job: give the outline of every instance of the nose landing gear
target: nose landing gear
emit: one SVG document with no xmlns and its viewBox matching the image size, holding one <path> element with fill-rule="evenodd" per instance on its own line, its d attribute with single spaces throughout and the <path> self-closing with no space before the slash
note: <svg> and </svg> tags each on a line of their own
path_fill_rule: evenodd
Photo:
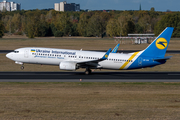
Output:
<svg viewBox="0 0 180 120">
<path fill-rule="evenodd" d="M 21 70 L 25 69 L 24 68 L 24 66 L 21 66 Z"/>
</svg>

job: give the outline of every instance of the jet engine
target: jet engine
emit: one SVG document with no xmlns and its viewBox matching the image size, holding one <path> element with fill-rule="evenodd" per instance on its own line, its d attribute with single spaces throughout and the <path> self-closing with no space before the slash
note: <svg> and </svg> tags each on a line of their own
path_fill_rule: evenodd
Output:
<svg viewBox="0 0 180 120">
<path fill-rule="evenodd" d="M 68 70 L 72 71 L 78 69 L 77 64 L 78 63 L 70 62 L 61 62 L 59 65 L 60 70 Z"/>
</svg>

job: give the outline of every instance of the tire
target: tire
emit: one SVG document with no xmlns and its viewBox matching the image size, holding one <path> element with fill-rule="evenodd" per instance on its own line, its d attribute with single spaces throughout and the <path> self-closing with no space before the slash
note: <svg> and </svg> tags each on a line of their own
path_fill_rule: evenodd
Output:
<svg viewBox="0 0 180 120">
<path fill-rule="evenodd" d="M 21 70 L 25 69 L 24 68 L 24 66 L 21 66 Z"/>
<path fill-rule="evenodd" d="M 86 76 L 87 75 L 91 74 L 91 70 L 89 69 L 85 71 Z"/>
</svg>

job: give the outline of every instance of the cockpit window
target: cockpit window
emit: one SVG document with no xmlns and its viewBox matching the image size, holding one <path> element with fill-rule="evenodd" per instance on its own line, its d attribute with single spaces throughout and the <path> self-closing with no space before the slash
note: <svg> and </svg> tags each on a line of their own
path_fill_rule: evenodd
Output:
<svg viewBox="0 0 180 120">
<path fill-rule="evenodd" d="M 14 51 L 14 53 L 19 53 L 19 51 Z"/>
</svg>

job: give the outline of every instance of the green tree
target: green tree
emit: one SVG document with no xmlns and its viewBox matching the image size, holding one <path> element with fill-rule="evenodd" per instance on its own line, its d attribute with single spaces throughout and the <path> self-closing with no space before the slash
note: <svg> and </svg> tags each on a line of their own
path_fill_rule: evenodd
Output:
<svg viewBox="0 0 180 120">
<path fill-rule="evenodd" d="M 32 18 L 28 18 L 27 21 L 27 29 L 26 30 L 27 34 L 26 32 L 27 37 L 32 38 L 36 37 L 35 36 L 35 28 L 36 30 L 35 26 L 35 22 L 33 18 L 32 16 Z"/>
<path fill-rule="evenodd" d="M 106 29 L 107 22 L 106 21 L 103 17 L 103 16 L 98 15 L 100 14 L 96 14 L 92 16 L 89 20 L 87 28 L 87 36 L 102 36 L 102 33 L 103 35 Z"/>
<path fill-rule="evenodd" d="M 70 20 L 67 14 L 65 13 L 61 13 L 63 14 L 58 14 L 56 17 L 55 26 L 57 30 L 63 32 L 65 36 L 66 35 L 69 35 L 70 33 L 70 31 L 72 24 L 70 21 Z"/>
<path fill-rule="evenodd" d="M 138 23 L 137 25 L 136 23 L 135 28 L 136 33 L 143 33 L 143 29 Z"/>
<path fill-rule="evenodd" d="M 155 11 L 155 8 L 153 7 L 151 7 L 150 11 Z"/>
<path fill-rule="evenodd" d="M 180 37 L 180 21 L 177 25 L 176 29 L 173 34 L 175 37 Z"/>
<path fill-rule="evenodd" d="M 118 27 L 118 31 L 117 32 L 121 35 L 119 36 L 123 35 L 121 36 L 127 36 L 128 33 L 133 33 L 135 30 L 135 25 L 133 21 L 131 16 L 120 16 L 118 19 L 117 24 L 118 22 L 118 26 L 116 27 Z"/>
<path fill-rule="evenodd" d="M 43 37 L 47 35 L 48 35 L 49 30 L 49 26 L 50 26 L 46 21 L 45 13 L 41 14 L 43 13 L 39 10 L 34 10 L 36 11 L 30 11 L 26 13 L 27 19 L 26 21 L 28 22 L 26 23 L 27 25 L 26 29 L 27 35 L 29 38 L 39 37 Z"/>
<path fill-rule="evenodd" d="M 22 24 L 22 34 L 25 34 L 26 33 L 26 29 L 27 21 L 25 16 L 21 16 Z"/>
<path fill-rule="evenodd" d="M 12 18 L 11 23 L 11 27 L 12 33 L 21 31 L 22 27 L 21 15 L 18 13 L 16 15 L 15 13 L 13 17 Z"/>
<path fill-rule="evenodd" d="M 62 37 L 63 36 L 63 32 L 59 31 L 58 29 L 54 34 L 55 37 Z"/>
<path fill-rule="evenodd" d="M 30 11 L 26 12 L 27 22 L 26 30 L 26 34 L 29 38 L 33 38 L 37 36 L 38 36 L 39 32 L 39 27 L 38 27 L 40 23 L 40 18 L 41 14 L 40 10 L 36 10 L 34 11 Z"/>
<path fill-rule="evenodd" d="M 169 13 L 165 15 L 164 15 L 161 20 L 158 21 L 156 27 L 155 25 L 155 30 L 154 31 L 156 35 L 160 34 L 166 27 L 174 27 L 175 28 L 174 31 L 175 33 L 176 32 L 176 28 L 180 20 L 180 18 L 178 14 L 174 13 Z M 173 33 L 172 37 L 173 36 L 176 34 Z"/>
<path fill-rule="evenodd" d="M 4 29 L 5 31 L 4 25 L 2 21 L 0 21 L 0 37 L 1 39 L 4 34 Z"/>
<path fill-rule="evenodd" d="M 150 26 L 151 28 L 150 23 L 151 19 L 149 15 L 144 15 L 146 16 L 141 17 L 138 22 L 138 23 L 143 29 L 144 34 L 145 33 L 149 30 L 150 30 Z"/>
<path fill-rule="evenodd" d="M 45 15 L 41 14 L 40 19 L 38 26 L 38 34 L 35 36 L 40 37 L 44 37 L 48 34 L 49 24 L 47 23 L 45 19 Z"/>
<path fill-rule="evenodd" d="M 117 20 L 113 18 L 109 20 L 106 27 L 106 33 L 111 37 L 119 35 L 117 32 L 118 31 L 117 28 L 118 23 L 117 25 Z"/>
<path fill-rule="evenodd" d="M 11 26 L 12 16 L 8 15 L 6 15 L 2 18 L 3 24 L 4 22 L 5 31 L 9 32 L 10 34 L 11 32 Z"/>
<path fill-rule="evenodd" d="M 85 36 L 87 36 L 87 29 L 86 31 L 87 28 L 90 16 L 90 15 L 84 12 L 84 14 L 83 12 L 80 16 L 80 19 L 78 24 L 77 29 L 80 35 Z"/>
</svg>

